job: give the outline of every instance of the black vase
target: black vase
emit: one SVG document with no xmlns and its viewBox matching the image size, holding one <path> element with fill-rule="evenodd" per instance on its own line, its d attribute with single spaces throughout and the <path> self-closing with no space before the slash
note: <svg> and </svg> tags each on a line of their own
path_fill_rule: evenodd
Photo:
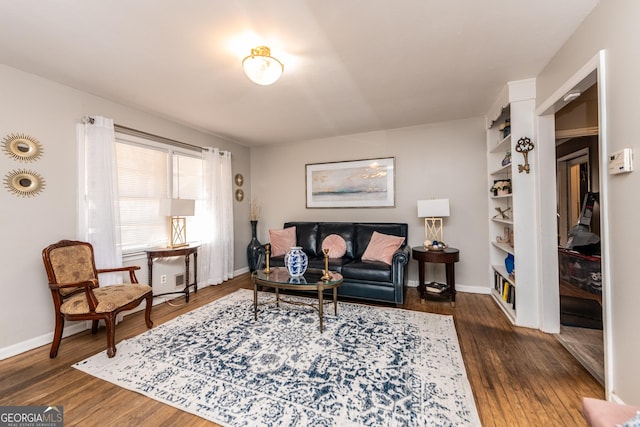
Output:
<svg viewBox="0 0 640 427">
<path fill-rule="evenodd" d="M 264 258 L 264 249 L 262 245 L 258 240 L 256 235 L 257 229 L 257 221 L 254 220 L 250 221 L 252 229 L 252 238 L 250 242 L 247 247 L 247 257 L 249 269 L 252 273 L 253 272 L 258 269 Z"/>
</svg>

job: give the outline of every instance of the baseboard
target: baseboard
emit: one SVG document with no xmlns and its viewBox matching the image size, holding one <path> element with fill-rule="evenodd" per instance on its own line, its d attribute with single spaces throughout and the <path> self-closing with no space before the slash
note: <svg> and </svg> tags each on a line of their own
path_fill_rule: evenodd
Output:
<svg viewBox="0 0 640 427">
<path fill-rule="evenodd" d="M 54 334 L 52 331 L 43 335 L 15 344 L 0 349 L 0 360 L 3 360 L 42 346 L 47 345 L 52 343 Z M 70 325 L 65 325 L 63 334 L 63 338 L 69 336 L 82 332 L 90 328 L 90 322 L 81 321 Z"/>
<path fill-rule="evenodd" d="M 456 283 L 456 291 L 459 292 L 471 293 L 480 294 L 490 294 L 492 289 L 485 286 L 468 285 Z M 417 288 L 418 284 L 418 280 L 407 280 L 407 287 Z"/>
<path fill-rule="evenodd" d="M 54 333 L 52 331 L 42 335 L 6 347 L 0 348 L 0 361 L 39 347 L 45 345 L 52 344 Z M 82 322 L 66 323 L 64 329 L 63 338 L 85 331 L 91 327 L 91 322 L 80 321 Z M 145 309 L 145 304 L 141 304 L 133 309 L 119 314 L 116 322 L 119 322 L 128 315 Z M 152 300 L 154 306 L 165 302 L 169 298 L 157 297 Z M 249 272 L 248 266 L 234 271 L 234 276 Z M 210 285 L 209 284 L 200 283 L 198 286 L 199 290 Z M 180 294 L 176 294 L 170 298 L 174 298 Z"/>
</svg>

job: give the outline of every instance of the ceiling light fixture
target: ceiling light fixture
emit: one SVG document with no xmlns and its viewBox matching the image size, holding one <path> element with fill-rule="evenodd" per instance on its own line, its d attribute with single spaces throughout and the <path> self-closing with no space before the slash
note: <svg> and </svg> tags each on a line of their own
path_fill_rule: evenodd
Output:
<svg viewBox="0 0 640 427">
<path fill-rule="evenodd" d="M 265 46 L 259 46 L 251 50 L 251 55 L 244 58 L 242 62 L 243 68 L 247 76 L 255 83 L 261 85 L 269 85 L 274 83 L 279 79 L 283 72 L 284 66 L 279 60 L 271 56 L 271 52 L 269 48 Z"/>
</svg>

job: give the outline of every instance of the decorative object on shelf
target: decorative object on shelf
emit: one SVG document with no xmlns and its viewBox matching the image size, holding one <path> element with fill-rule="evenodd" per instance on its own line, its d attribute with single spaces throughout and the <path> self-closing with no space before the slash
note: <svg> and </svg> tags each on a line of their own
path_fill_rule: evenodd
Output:
<svg viewBox="0 0 640 427">
<path fill-rule="evenodd" d="M 269 244 L 265 244 L 265 261 L 266 265 L 264 271 L 264 273 L 271 273 L 270 265 L 271 245 Z"/>
<path fill-rule="evenodd" d="M 260 259 L 263 254 L 264 249 L 262 245 L 257 238 L 257 220 L 252 220 L 250 221 L 252 232 L 252 237 L 247 247 L 247 257 L 249 269 L 253 273 L 260 265 Z"/>
<path fill-rule="evenodd" d="M 494 180 L 494 184 L 490 189 L 494 196 L 502 196 L 506 195 L 511 194 L 511 182 L 510 178 L 505 180 Z"/>
<path fill-rule="evenodd" d="M 504 243 L 508 244 L 510 241 L 511 231 L 510 227 L 504 227 L 503 234 L 503 236 L 497 236 L 496 239 L 497 243 Z"/>
<path fill-rule="evenodd" d="M 446 245 L 443 241 L 443 217 L 450 217 L 449 199 L 432 199 L 430 200 L 421 200 L 417 201 L 418 218 L 424 218 L 425 224 L 425 239 L 423 246 L 430 250 L 442 250 Z"/>
<path fill-rule="evenodd" d="M 509 136 L 510 134 L 510 127 L 511 129 L 510 122 L 510 118 L 506 118 L 504 122 L 499 126 L 499 131 L 503 139 Z"/>
<path fill-rule="evenodd" d="M 42 176 L 35 171 L 23 169 L 14 170 L 6 174 L 4 178 L 4 184 L 8 191 L 13 194 L 22 197 L 31 197 L 35 196 L 43 190 L 45 186 L 45 182 Z"/>
<path fill-rule="evenodd" d="M 195 206 L 195 200 L 191 199 L 160 199 L 160 215 L 169 217 L 170 243 L 170 248 L 176 248 L 186 246 L 188 246 L 186 234 L 186 216 L 194 216 Z"/>
<path fill-rule="evenodd" d="M 528 162 L 528 152 L 534 149 L 534 145 L 530 138 L 526 137 L 522 137 L 517 141 L 516 146 L 516 151 L 522 154 L 524 158 L 524 165 L 520 164 L 518 166 L 518 172 L 521 173 L 523 172 L 530 173 L 530 166 Z"/>
<path fill-rule="evenodd" d="M 328 265 L 329 257 L 329 248 L 324 248 L 322 249 L 324 256 L 324 273 L 321 277 L 320 279 L 324 281 L 328 281 L 331 277 L 329 273 Z"/>
<path fill-rule="evenodd" d="M 505 154 L 505 156 L 502 161 L 501 164 L 503 167 L 511 164 L 511 151 L 507 151 Z"/>
<path fill-rule="evenodd" d="M 236 189 L 235 194 L 235 199 L 239 202 L 243 201 L 244 197 L 244 191 L 241 189 Z"/>
<path fill-rule="evenodd" d="M 495 207 L 495 209 L 498 213 L 491 218 L 496 219 L 501 219 L 506 220 L 510 217 L 506 214 L 511 211 L 512 207 L 508 207 L 503 209 L 500 207 Z"/>
<path fill-rule="evenodd" d="M 395 207 L 395 174 L 394 170 L 395 157 L 312 164 L 305 165 L 306 175 L 306 208 L 334 208 L 341 207 L 345 208 L 368 207 Z"/>
<path fill-rule="evenodd" d="M 234 180 L 235 184 L 240 187 L 243 185 L 244 181 L 243 175 L 238 173 L 238 174 L 235 175 Z"/>
<path fill-rule="evenodd" d="M 43 152 L 40 142 L 34 137 L 22 133 L 18 134 L 10 134 L 3 138 L 3 151 L 15 160 L 23 162 L 29 162 L 34 161 L 40 158 Z"/>
<path fill-rule="evenodd" d="M 286 253 L 284 259 L 284 263 L 290 276 L 295 278 L 302 276 L 305 272 L 307 268 L 308 264 L 308 258 L 306 254 L 300 246 L 294 246 Z"/>
<path fill-rule="evenodd" d="M 508 254 L 505 259 L 505 267 L 507 272 L 510 276 L 514 275 L 515 262 L 515 258 L 513 254 Z"/>
<path fill-rule="evenodd" d="M 269 47 L 263 46 L 258 46 L 258 47 L 251 49 L 251 54 L 243 59 L 242 64 L 245 73 L 250 80 L 259 85 L 269 85 L 275 83 L 281 76 L 284 70 L 284 65 L 277 59 L 271 56 L 271 51 Z"/>
</svg>

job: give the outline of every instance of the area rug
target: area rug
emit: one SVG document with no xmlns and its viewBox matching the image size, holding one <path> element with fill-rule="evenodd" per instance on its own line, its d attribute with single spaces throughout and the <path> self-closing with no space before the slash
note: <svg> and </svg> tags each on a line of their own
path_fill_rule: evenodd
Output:
<svg viewBox="0 0 640 427">
<path fill-rule="evenodd" d="M 102 352 L 74 365 L 79 370 L 225 426 L 476 426 L 480 424 L 471 389 L 466 374 L 452 317 L 392 308 L 384 308 L 339 302 L 338 316 L 333 315 L 333 306 L 326 305 L 324 332 L 320 334 L 318 312 L 308 307 L 285 304 L 259 306 L 258 320 L 254 321 L 252 291 L 243 289 L 118 344 L 116 357 L 110 359 Z M 274 299 L 273 294 L 259 293 L 260 302 Z M 303 297 L 288 297 L 304 301 Z"/>
</svg>

